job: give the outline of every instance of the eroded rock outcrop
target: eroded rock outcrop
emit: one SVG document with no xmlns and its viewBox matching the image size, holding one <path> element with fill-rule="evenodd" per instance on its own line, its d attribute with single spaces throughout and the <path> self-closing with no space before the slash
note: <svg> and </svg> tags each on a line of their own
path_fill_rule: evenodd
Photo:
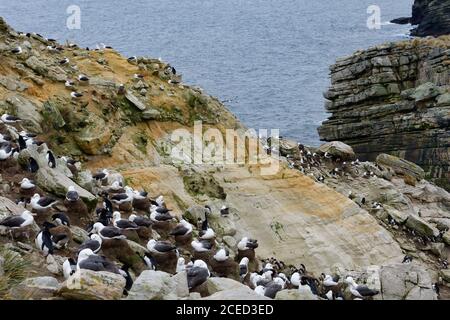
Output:
<svg viewBox="0 0 450 320">
<path fill-rule="evenodd" d="M 436 39 L 418 39 L 396 43 L 390 43 L 371 48 L 340 59 L 331 68 L 331 87 L 324 95 L 327 100 L 326 109 L 332 115 L 318 129 L 321 139 L 327 141 L 339 140 L 351 145 L 359 158 L 373 161 L 379 153 L 389 153 L 416 163 L 424 169 L 427 176 L 448 189 L 450 178 L 450 132 L 448 128 L 450 124 L 450 40 L 447 36 Z"/>
<path fill-rule="evenodd" d="M 418 26 L 410 33 L 415 36 L 438 36 L 446 34 L 450 34 L 450 2 L 445 0 L 438 1 L 430 0 L 415 0 L 413 5 L 411 23 Z"/>
</svg>

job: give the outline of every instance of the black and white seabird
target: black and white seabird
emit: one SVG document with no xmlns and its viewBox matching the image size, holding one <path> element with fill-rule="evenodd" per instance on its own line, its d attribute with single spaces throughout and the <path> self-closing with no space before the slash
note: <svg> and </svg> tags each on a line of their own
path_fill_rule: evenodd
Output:
<svg viewBox="0 0 450 320">
<path fill-rule="evenodd" d="M 97 234 L 91 234 L 90 239 L 85 241 L 79 246 L 78 251 L 79 252 L 80 252 L 85 249 L 91 249 L 94 253 L 98 253 L 100 251 L 102 243 L 102 238 Z"/>
<path fill-rule="evenodd" d="M 181 219 L 179 224 L 178 224 L 170 231 L 170 235 L 175 237 L 175 241 L 176 239 L 178 243 L 179 241 L 177 240 L 182 240 L 188 236 L 192 234 L 192 226 L 190 223 L 183 219 Z"/>
<path fill-rule="evenodd" d="M 39 166 L 36 160 L 32 157 L 31 156 L 28 160 L 28 171 L 32 173 L 35 173 L 39 170 Z"/>
<path fill-rule="evenodd" d="M 208 220 L 207 215 L 205 215 L 205 219 L 202 224 L 201 229 L 199 232 L 199 239 L 204 240 L 213 240 L 215 237 L 215 233 L 213 229 L 208 226 Z"/>
<path fill-rule="evenodd" d="M 379 292 L 378 290 L 374 290 L 365 285 L 359 285 L 355 282 L 353 278 L 349 276 L 345 280 L 345 281 L 349 286 L 350 291 L 352 295 L 358 298 L 372 297 L 373 296 L 378 294 Z"/>
<path fill-rule="evenodd" d="M 65 260 L 62 266 L 63 272 L 64 277 L 66 280 L 76 272 L 76 268 L 77 264 L 74 259 L 70 258 L 69 258 Z"/>
<path fill-rule="evenodd" d="M 121 217 L 121 213 L 117 211 L 113 213 L 113 225 L 116 227 L 120 229 L 129 230 L 135 230 L 139 228 L 139 226 L 135 223 L 127 219 L 122 219 Z"/>
<path fill-rule="evenodd" d="M 12 156 L 13 152 L 13 149 L 9 143 L 7 143 L 0 147 L 0 161 L 4 161 L 8 159 Z"/>
<path fill-rule="evenodd" d="M 68 188 L 68 192 L 66 194 L 66 200 L 70 202 L 75 202 L 81 199 L 80 198 L 80 197 L 77 191 L 76 191 L 74 186 L 69 186 Z"/>
<path fill-rule="evenodd" d="M 210 251 L 212 249 L 213 245 L 212 243 L 206 240 L 203 240 L 199 241 L 196 239 L 194 239 L 191 243 L 192 248 L 197 252 L 201 253 Z"/>
<path fill-rule="evenodd" d="M 323 282 L 322 282 L 325 287 L 333 287 L 338 285 L 338 278 L 335 278 L 335 279 L 330 275 L 323 275 Z"/>
<path fill-rule="evenodd" d="M 46 257 L 49 254 L 53 255 L 54 249 L 53 242 L 51 238 L 52 236 L 48 228 L 44 227 L 44 229 L 39 232 L 35 239 L 35 244 L 38 249 L 43 252 Z"/>
<path fill-rule="evenodd" d="M 86 75 L 82 74 L 81 73 L 78 77 L 78 80 L 81 82 L 88 82 L 89 80 L 89 79 Z"/>
<path fill-rule="evenodd" d="M 70 92 L 72 93 L 70 94 L 73 99 L 78 99 L 84 96 L 83 95 L 83 94 L 78 92 L 72 91 L 74 92 Z"/>
<path fill-rule="evenodd" d="M 187 273 L 188 287 L 190 290 L 204 283 L 210 276 L 210 272 L 209 272 L 207 264 L 202 260 L 195 260 L 193 266 L 187 270 Z"/>
<path fill-rule="evenodd" d="M 21 120 L 20 118 L 12 115 L 7 114 L 3 114 L 0 119 L 3 123 L 10 124 L 20 122 Z"/>
<path fill-rule="evenodd" d="M 101 223 L 98 222 L 93 225 L 93 229 L 92 232 L 95 233 L 99 234 L 102 238 L 103 239 L 126 239 L 126 236 L 122 234 L 121 230 L 120 229 L 116 227 L 106 226 L 106 227 Z"/>
<path fill-rule="evenodd" d="M 86 269 L 94 271 L 105 271 L 114 273 L 121 274 L 118 267 L 112 262 L 106 259 L 105 257 L 97 255 L 90 249 L 84 249 L 79 253 L 78 258 L 77 265 L 77 269 Z"/>
<path fill-rule="evenodd" d="M 220 212 L 221 216 L 228 216 L 229 214 L 229 208 L 225 205 L 221 207 Z"/>
<path fill-rule="evenodd" d="M 229 251 L 226 249 L 224 248 L 220 248 L 212 258 L 219 262 L 223 262 L 227 260 L 228 260 L 229 256 Z"/>
<path fill-rule="evenodd" d="M 14 48 L 10 51 L 14 54 L 21 54 L 23 51 L 21 47 L 19 46 Z"/>
<path fill-rule="evenodd" d="M 65 58 L 59 61 L 60 66 L 61 65 L 64 65 L 69 63 L 69 60 L 66 56 Z"/>
<path fill-rule="evenodd" d="M 53 154 L 50 150 L 48 150 L 46 156 L 47 161 L 50 168 L 56 168 L 56 160 Z"/>
<path fill-rule="evenodd" d="M 62 212 L 58 212 L 58 213 L 53 214 L 51 218 L 56 224 L 57 225 L 64 225 L 70 227 L 71 223 L 69 218 L 66 214 Z"/>
<path fill-rule="evenodd" d="M 66 80 L 65 85 L 65 87 L 69 89 L 73 89 L 75 85 L 75 82 L 70 80 Z"/>
<path fill-rule="evenodd" d="M 249 260 L 247 257 L 243 257 L 240 262 L 239 265 L 239 273 L 241 281 L 242 282 L 244 282 L 245 279 L 248 274 L 249 271 L 248 266 Z"/>
<path fill-rule="evenodd" d="M 250 239 L 247 237 L 243 237 L 239 242 L 237 246 L 238 248 L 238 258 L 241 259 L 244 257 L 246 257 L 252 260 L 255 258 L 255 250 L 258 246 L 257 240 Z"/>
<path fill-rule="evenodd" d="M 103 171 L 97 172 L 97 173 L 93 175 L 93 179 L 97 181 L 102 181 L 100 182 L 105 183 L 107 180 L 109 176 L 109 171 L 106 169 L 101 170 Z"/>
<path fill-rule="evenodd" d="M 51 235 L 51 239 L 54 247 L 58 249 L 61 249 L 67 247 L 68 243 L 72 240 L 72 235 L 71 231 L 69 227 L 64 225 L 56 225 L 52 223 L 46 221 L 43 223 L 43 227 L 49 231 Z"/>
<path fill-rule="evenodd" d="M 103 208 L 97 208 L 96 211 L 97 217 L 97 221 L 105 226 L 107 226 L 110 224 L 112 217 L 112 213 L 109 213 L 107 209 Z"/>
<path fill-rule="evenodd" d="M 135 223 L 137 226 L 142 227 L 151 227 L 153 223 L 149 218 L 138 216 L 136 214 L 132 214 L 128 217 L 130 221 Z"/>
<path fill-rule="evenodd" d="M 405 255 L 403 259 L 402 263 L 411 263 L 413 259 L 413 257 L 409 255 Z"/>
<path fill-rule="evenodd" d="M 13 229 L 23 228 L 32 224 L 34 220 L 33 216 L 31 212 L 27 210 L 25 210 L 22 214 L 9 216 L 4 219 L 0 221 L 0 225 L 4 226 L 8 228 Z"/>
<path fill-rule="evenodd" d="M 36 192 L 31 199 L 31 205 L 33 209 L 38 210 L 45 210 L 51 208 L 57 201 L 54 199 L 50 197 L 42 197 L 38 194 Z"/>
<path fill-rule="evenodd" d="M 169 242 L 165 241 L 157 241 L 151 238 L 147 244 L 147 248 L 150 252 L 163 254 L 178 250 L 177 249 L 177 247 Z"/>
</svg>

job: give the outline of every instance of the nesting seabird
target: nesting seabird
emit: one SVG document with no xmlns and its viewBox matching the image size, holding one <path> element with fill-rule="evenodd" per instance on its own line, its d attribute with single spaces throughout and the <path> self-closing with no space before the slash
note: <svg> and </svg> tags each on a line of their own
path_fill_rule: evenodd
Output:
<svg viewBox="0 0 450 320">
<path fill-rule="evenodd" d="M 38 194 L 36 192 L 31 199 L 31 205 L 33 209 L 38 210 L 46 210 L 51 208 L 57 201 L 54 199 L 50 197 L 42 197 Z"/>
<path fill-rule="evenodd" d="M 100 181 L 104 183 L 107 181 L 109 175 L 109 171 L 106 169 L 101 170 L 103 171 L 97 172 L 97 173 L 93 175 L 93 179 L 97 180 L 95 181 Z"/>
<path fill-rule="evenodd" d="M 403 259 L 402 263 L 411 263 L 413 259 L 413 257 L 409 255 L 405 255 Z"/>
<path fill-rule="evenodd" d="M 126 236 L 122 234 L 121 230 L 120 229 L 116 227 L 112 227 L 108 226 L 106 227 L 102 224 L 98 222 L 93 225 L 93 229 L 92 232 L 99 234 L 102 238 L 103 239 L 126 239 Z"/>
<path fill-rule="evenodd" d="M 193 266 L 187 270 L 187 273 L 188 287 L 190 290 L 202 284 L 210 277 L 210 273 L 207 265 L 204 261 L 200 260 L 195 260 Z"/>
<path fill-rule="evenodd" d="M 176 246 L 166 241 L 157 241 L 151 238 L 147 244 L 147 248 L 150 252 L 163 254 L 171 252 L 177 250 Z"/>
<path fill-rule="evenodd" d="M 36 190 L 36 185 L 32 181 L 27 178 L 23 178 L 20 184 L 20 193 L 25 196 L 33 196 Z"/>
<path fill-rule="evenodd" d="M 34 220 L 33 216 L 31 212 L 27 210 L 25 210 L 22 214 L 9 216 L 4 219 L 0 221 L 0 225 L 4 226 L 10 229 L 14 229 L 23 228 L 32 224 Z"/>
<path fill-rule="evenodd" d="M 224 261 L 228 260 L 229 256 L 229 251 L 227 249 L 223 248 L 220 248 L 213 257 L 216 261 L 220 262 L 224 262 Z"/>
<path fill-rule="evenodd" d="M 85 217 L 89 214 L 87 206 L 84 202 L 80 197 L 74 186 L 69 186 L 68 188 L 68 192 L 66 193 L 66 197 L 64 201 L 64 205 L 66 206 L 67 210 L 70 215 L 76 215 L 81 218 L 81 217 Z"/>
<path fill-rule="evenodd" d="M 206 252 L 210 251 L 212 249 L 213 245 L 212 243 L 206 240 L 197 241 L 196 239 L 191 242 L 191 245 L 195 252 L 200 252 L 198 253 Z"/>
<path fill-rule="evenodd" d="M 129 216 L 129 220 L 133 222 L 138 226 L 143 227 L 151 227 L 153 223 L 149 218 L 138 216 L 136 214 L 132 214 Z"/>
<path fill-rule="evenodd" d="M 9 143 L 0 148 L 0 161 L 4 161 L 8 159 L 12 156 L 13 152 L 13 149 Z"/>
<path fill-rule="evenodd" d="M 125 189 L 124 189 L 119 181 L 114 181 L 108 189 L 108 193 L 113 194 L 121 193 L 125 193 Z"/>
<path fill-rule="evenodd" d="M 181 219 L 179 224 L 170 232 L 170 235 L 175 237 L 175 241 L 179 244 L 184 245 L 188 243 L 192 238 L 192 233 L 193 227 L 190 223 L 183 219 Z"/>
<path fill-rule="evenodd" d="M 119 270 L 116 265 L 105 258 L 106 257 L 96 255 L 92 250 L 87 248 L 81 251 L 78 256 L 77 269 L 86 269 L 94 271 L 105 271 L 114 273 L 121 274 Z"/>
<path fill-rule="evenodd" d="M 12 49 L 11 52 L 11 53 L 16 54 L 17 54 L 17 55 L 22 53 L 23 51 L 21 47 L 19 46 L 17 47 Z"/>
<path fill-rule="evenodd" d="M 150 202 L 148 198 L 147 199 L 148 193 L 145 191 L 139 191 L 135 190 L 134 192 L 133 190 L 133 206 L 136 210 L 140 210 L 147 211 L 150 207 Z"/>
<path fill-rule="evenodd" d="M 102 238 L 97 234 L 91 234 L 90 239 L 85 241 L 79 246 L 78 251 L 79 252 L 80 252 L 85 249 L 91 249 L 94 253 L 98 253 L 100 251 L 102 243 Z"/>
<path fill-rule="evenodd" d="M 121 216 L 120 212 L 117 211 L 113 213 L 113 222 L 114 226 L 120 229 L 129 230 L 135 230 L 139 228 L 137 224 L 127 219 L 122 219 Z"/>
<path fill-rule="evenodd" d="M 183 257 L 179 257 L 177 261 L 176 273 L 178 273 L 182 272 L 186 270 L 185 259 Z"/>
<path fill-rule="evenodd" d="M 96 211 L 97 217 L 97 221 L 105 226 L 109 225 L 111 221 L 112 217 L 112 214 L 108 212 L 108 210 L 104 208 L 97 208 Z"/>
<path fill-rule="evenodd" d="M 125 189 L 125 193 L 115 194 L 110 197 L 111 201 L 118 205 L 120 210 L 125 211 L 131 211 L 132 209 L 133 194 L 133 190 L 130 187 L 126 186 Z"/>
<path fill-rule="evenodd" d="M 66 80 L 65 83 L 65 87 L 69 89 L 73 89 L 75 85 L 75 82 L 70 80 Z"/>
<path fill-rule="evenodd" d="M 335 279 L 330 275 L 323 275 L 324 279 L 323 280 L 323 285 L 326 287 L 333 287 L 338 285 L 337 278 Z"/>
<path fill-rule="evenodd" d="M 72 91 L 74 92 L 70 92 L 72 93 L 70 94 L 73 99 L 78 99 L 84 96 L 83 95 L 83 94 L 78 92 Z"/>
<path fill-rule="evenodd" d="M 266 285 L 264 293 L 264 296 L 274 299 L 277 293 L 283 289 L 284 287 L 284 283 L 282 279 L 278 277 L 273 279 L 273 281 Z"/>
<path fill-rule="evenodd" d="M 59 61 L 60 66 L 61 65 L 64 65 L 69 63 L 69 60 L 66 56 L 65 58 Z"/>
<path fill-rule="evenodd" d="M 20 122 L 21 120 L 20 118 L 12 115 L 7 114 L 3 114 L 0 118 L 3 123 L 10 124 Z"/>
<path fill-rule="evenodd" d="M 128 58 L 127 61 L 131 63 L 136 62 L 137 62 L 137 57 L 136 56 L 132 56 Z"/>
<path fill-rule="evenodd" d="M 365 285 L 359 285 L 355 282 L 353 278 L 349 276 L 345 280 L 345 281 L 349 286 L 350 291 L 352 295 L 358 298 L 372 297 L 373 296 L 378 294 L 379 292 L 378 290 L 374 290 Z"/>
<path fill-rule="evenodd" d="M 255 250 L 258 246 L 257 240 L 250 239 L 247 237 L 243 237 L 239 242 L 237 246 L 238 248 L 238 258 L 240 259 L 244 257 L 248 257 L 252 261 L 255 257 Z"/>
<path fill-rule="evenodd" d="M 81 82 L 85 82 L 85 83 L 89 81 L 89 79 L 86 75 L 82 74 L 81 73 L 78 77 L 78 80 Z"/>
<path fill-rule="evenodd" d="M 215 233 L 213 229 L 208 226 L 208 220 L 207 215 L 205 215 L 205 219 L 202 224 L 201 229 L 199 232 L 199 239 L 206 240 L 213 240 L 215 237 Z"/>
</svg>

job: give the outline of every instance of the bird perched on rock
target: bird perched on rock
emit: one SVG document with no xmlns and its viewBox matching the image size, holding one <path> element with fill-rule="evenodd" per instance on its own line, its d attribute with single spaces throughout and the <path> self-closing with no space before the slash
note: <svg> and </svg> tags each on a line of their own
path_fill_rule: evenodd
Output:
<svg viewBox="0 0 450 320">
<path fill-rule="evenodd" d="M 125 190 L 119 181 L 114 181 L 108 189 L 108 193 L 111 194 L 116 194 L 125 193 Z"/>
<path fill-rule="evenodd" d="M 46 156 L 47 162 L 50 168 L 56 168 L 56 160 L 53 154 L 50 150 L 48 150 Z"/>
<path fill-rule="evenodd" d="M 117 205 L 121 211 L 131 211 L 132 209 L 133 194 L 133 190 L 130 187 L 126 186 L 125 189 L 125 193 L 115 194 L 111 196 L 111 201 Z"/>
<path fill-rule="evenodd" d="M 240 262 L 239 265 L 239 273 L 241 282 L 244 283 L 248 280 L 249 270 L 248 263 L 249 265 L 249 260 L 247 257 L 243 257 Z"/>
<path fill-rule="evenodd" d="M 61 157 L 61 158 L 66 164 L 67 168 L 69 168 L 69 169 L 74 176 L 77 176 L 78 173 L 78 169 L 76 165 L 77 162 L 75 160 L 68 158 L 64 156 Z"/>
<path fill-rule="evenodd" d="M 31 156 L 28 160 L 28 168 L 27 168 L 29 172 L 34 173 L 35 173 L 39 170 L 39 166 L 36 160 L 32 157 Z"/>
<path fill-rule="evenodd" d="M 137 210 L 148 211 L 150 207 L 150 201 L 147 196 L 148 196 L 148 193 L 144 191 L 133 191 L 133 199 L 132 206 Z"/>
<path fill-rule="evenodd" d="M 109 171 L 106 169 L 101 170 L 103 171 L 98 172 L 93 175 L 93 179 L 97 181 L 97 183 L 102 183 L 100 184 L 106 185 L 108 180 L 109 175 Z"/>
<path fill-rule="evenodd" d="M 225 205 L 221 207 L 220 212 L 221 216 L 225 216 L 224 217 L 229 215 L 230 211 L 229 213 L 229 208 Z"/>
<path fill-rule="evenodd" d="M 7 228 L 13 238 L 14 238 L 13 233 L 20 232 L 25 228 L 33 224 L 34 220 L 33 214 L 30 211 L 26 210 L 19 215 L 12 215 L 7 217 L 0 221 L 0 226 L 3 226 Z"/>
<path fill-rule="evenodd" d="M 7 114 L 3 114 L 0 118 L 1 121 L 6 124 L 13 124 L 22 121 L 20 118 L 12 115 Z"/>
<path fill-rule="evenodd" d="M 187 270 L 188 287 L 190 291 L 196 287 L 197 287 L 205 282 L 210 277 L 210 273 L 207 265 L 204 261 L 200 260 L 195 260 L 193 266 Z"/>
<path fill-rule="evenodd" d="M 64 277 L 66 280 L 75 273 L 77 268 L 77 264 L 74 259 L 70 258 L 69 258 L 65 260 L 62 267 Z"/>
<path fill-rule="evenodd" d="M 151 226 L 152 228 L 153 223 L 150 219 L 145 217 L 139 216 L 135 214 L 131 214 L 128 219 L 130 221 L 136 224 L 138 227 L 136 231 L 139 238 L 144 240 L 148 240 L 150 239 L 152 235 L 152 231 Z"/>
<path fill-rule="evenodd" d="M 229 254 L 229 250 L 225 248 L 220 248 L 213 256 L 209 261 L 209 265 L 210 265 L 212 270 L 217 276 L 238 279 L 238 274 L 239 268 L 237 263 L 230 258 Z"/>
<path fill-rule="evenodd" d="M 377 290 L 373 290 L 369 288 L 365 285 L 359 285 L 355 282 L 353 278 L 349 276 L 345 279 L 345 283 L 349 285 L 349 288 L 352 295 L 357 298 L 366 298 L 371 297 L 378 294 L 380 292 Z"/>
</svg>

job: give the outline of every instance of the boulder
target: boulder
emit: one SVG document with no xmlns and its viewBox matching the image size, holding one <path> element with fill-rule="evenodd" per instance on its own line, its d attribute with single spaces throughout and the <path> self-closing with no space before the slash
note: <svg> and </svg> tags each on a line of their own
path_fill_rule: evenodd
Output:
<svg viewBox="0 0 450 320">
<path fill-rule="evenodd" d="M 390 217 L 395 220 L 396 223 L 401 224 L 405 223 L 409 216 L 409 214 L 395 209 L 390 206 L 386 205 L 383 206 L 383 207 L 387 212 Z"/>
<path fill-rule="evenodd" d="M 432 280 L 430 274 L 420 265 L 413 263 L 408 264 L 395 264 L 382 266 L 380 270 L 381 293 L 384 300 L 436 300 L 436 295 L 432 287 Z"/>
<path fill-rule="evenodd" d="M 343 160 L 350 160 L 355 159 L 355 154 L 351 146 L 339 141 L 333 141 L 325 143 L 318 148 L 318 151 L 323 153 L 327 152 L 335 157 L 339 157 Z"/>
<path fill-rule="evenodd" d="M 80 244 L 86 241 L 87 240 L 89 240 L 89 237 L 88 232 L 81 228 L 77 226 L 72 225 L 70 228 L 72 235 L 74 241 Z"/>
<path fill-rule="evenodd" d="M 418 102 L 431 99 L 439 95 L 439 91 L 437 87 L 434 83 L 428 82 L 417 87 L 412 95 L 412 98 L 417 102 Z"/>
<path fill-rule="evenodd" d="M 58 295 L 66 299 L 81 300 L 116 300 L 122 297 L 125 286 L 125 278 L 121 275 L 108 272 L 97 272 L 84 269 L 80 269 L 64 282 L 58 292 Z"/>
<path fill-rule="evenodd" d="M 188 219 L 191 223 L 196 224 L 199 218 L 202 220 L 206 219 L 205 218 L 206 209 L 202 206 L 195 205 L 188 208 L 186 213 L 185 214 L 186 219 Z"/>
<path fill-rule="evenodd" d="M 421 218 L 415 215 L 409 215 L 408 219 L 406 221 L 406 226 L 414 230 L 420 234 L 424 236 L 431 237 L 435 236 L 436 238 L 439 234 L 439 230 Z"/>
<path fill-rule="evenodd" d="M 157 120 L 161 118 L 161 112 L 155 109 L 148 109 L 142 112 L 142 119 L 147 120 Z"/>
<path fill-rule="evenodd" d="M 420 181 L 424 178 L 425 174 L 423 169 L 417 165 L 411 162 L 404 159 L 399 158 L 392 155 L 385 154 L 381 154 L 377 156 L 376 161 L 379 165 L 389 167 L 393 169 L 396 174 L 404 175 L 408 175 L 413 177 Z"/>
<path fill-rule="evenodd" d="M 160 271 L 144 270 L 135 281 L 131 289 L 128 294 L 127 300 L 175 300 L 175 299 L 189 296 L 189 291 L 187 285 L 187 278 L 185 272 L 180 273 L 173 276 L 167 273 Z"/>
<path fill-rule="evenodd" d="M 449 245 L 450 247 L 450 231 L 447 231 L 443 236 L 442 238 L 445 244 Z"/>
<path fill-rule="evenodd" d="M 146 105 L 140 99 L 135 96 L 129 91 L 127 91 L 125 95 L 125 98 L 132 104 L 137 108 L 142 111 L 146 110 Z"/>
<path fill-rule="evenodd" d="M 81 171 L 79 172 L 78 173 L 76 179 L 77 184 L 81 187 L 91 192 L 93 191 L 94 183 L 91 171 Z"/>
<path fill-rule="evenodd" d="M 203 298 L 205 300 L 272 300 L 269 298 L 264 296 L 260 296 L 247 286 L 242 285 L 241 287 L 219 291 L 207 297 Z"/>
<path fill-rule="evenodd" d="M 46 76 L 48 72 L 48 69 L 45 63 L 41 61 L 35 56 L 33 55 L 25 61 L 25 64 L 39 75 L 44 76 Z"/>
<path fill-rule="evenodd" d="M 220 291 L 238 289 L 242 287 L 248 287 L 237 281 L 228 278 L 216 277 L 210 277 L 212 278 L 208 278 L 206 282 L 206 286 L 207 292 L 211 295 L 215 293 Z"/>
<path fill-rule="evenodd" d="M 86 153 L 90 155 L 96 155 L 101 154 L 105 152 L 105 147 L 109 142 L 112 136 L 110 129 L 106 125 L 103 119 L 97 116 L 90 114 L 88 119 L 86 121 L 86 125 L 74 138 L 77 143 L 78 147 Z"/>
<path fill-rule="evenodd" d="M 16 286 L 13 287 L 9 292 L 12 299 L 19 300 L 39 300 L 47 298 L 53 297 L 59 288 L 59 284 L 56 278 L 48 276 L 40 277 L 28 278 L 26 279 Z"/>
<path fill-rule="evenodd" d="M 30 131 L 36 133 L 41 133 L 42 131 L 41 125 L 43 118 L 40 113 L 40 108 L 35 104 L 23 96 L 18 94 L 8 97 L 7 102 L 12 106 L 14 111 L 13 113 L 24 121 L 25 127 Z"/>
<path fill-rule="evenodd" d="M 45 118 L 48 123 L 46 124 L 51 124 L 55 129 L 59 129 L 65 126 L 66 123 L 59 110 L 56 103 L 55 103 L 51 101 L 46 101 L 45 103 L 44 101 L 42 113 L 44 118 Z"/>
<path fill-rule="evenodd" d="M 450 269 L 441 269 L 439 275 L 440 273 L 440 275 L 444 281 L 450 284 Z"/>
<path fill-rule="evenodd" d="M 7 217 L 11 215 L 16 215 L 21 214 L 24 210 L 23 208 L 17 205 L 12 201 L 7 198 L 3 197 L 0 196 L 0 220 L 2 220 Z"/>
<path fill-rule="evenodd" d="M 319 300 L 319 298 L 315 295 L 311 293 L 301 292 L 297 289 L 291 289 L 287 290 L 282 290 L 276 293 L 275 300 Z"/>
</svg>

